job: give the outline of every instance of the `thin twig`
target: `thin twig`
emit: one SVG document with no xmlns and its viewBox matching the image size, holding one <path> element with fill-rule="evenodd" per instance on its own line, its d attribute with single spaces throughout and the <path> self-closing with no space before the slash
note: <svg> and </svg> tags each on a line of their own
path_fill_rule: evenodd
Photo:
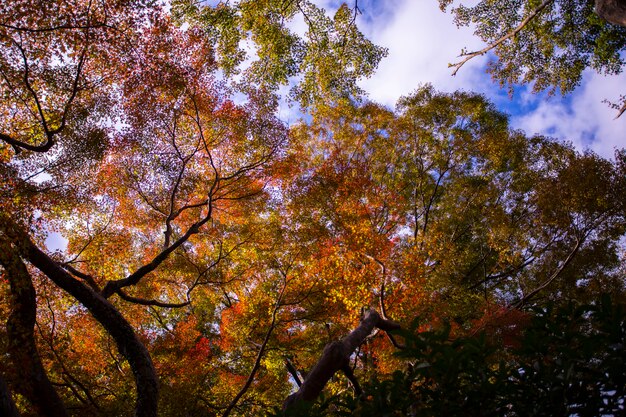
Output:
<svg viewBox="0 0 626 417">
<path fill-rule="evenodd" d="M 452 74 L 454 77 L 461 67 L 468 61 L 477 56 L 483 55 L 519 33 L 523 28 L 554 0 L 544 0 L 537 8 L 533 9 L 529 15 L 515 28 L 494 42 L 482 49 L 478 51 L 467 53 L 463 53 L 459 56 L 466 57 L 461 61 L 453 64 L 449 64 L 449 67 L 455 68 Z"/>
</svg>

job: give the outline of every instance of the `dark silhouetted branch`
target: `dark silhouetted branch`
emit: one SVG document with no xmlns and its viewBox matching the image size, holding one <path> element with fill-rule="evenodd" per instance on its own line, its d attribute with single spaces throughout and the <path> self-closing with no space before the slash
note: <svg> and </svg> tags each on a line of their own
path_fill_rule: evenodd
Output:
<svg viewBox="0 0 626 417">
<path fill-rule="evenodd" d="M 383 319 L 377 311 L 373 310 L 368 310 L 361 322 L 359 326 L 341 340 L 332 342 L 326 345 L 321 357 L 313 368 L 307 375 L 304 381 L 297 392 L 288 396 L 283 405 L 284 410 L 301 401 L 313 401 L 319 396 L 326 384 L 337 371 L 344 370 L 349 367 L 349 360 L 350 356 L 365 340 L 370 333 L 376 328 L 385 331 L 398 330 L 400 325 L 392 321 Z"/>
<path fill-rule="evenodd" d="M 158 404 L 158 383 L 156 373 L 150 356 L 146 348 L 137 336 L 133 328 L 117 309 L 103 297 L 88 286 L 77 280 L 35 245 L 24 231 L 18 226 L 4 213 L 0 213 L 0 233 L 8 237 L 21 256 L 26 259 L 57 285 L 75 298 L 83 305 L 114 339 L 120 353 L 128 360 L 134 375 L 137 393 L 135 412 L 135 417 L 156 417 Z"/>
<path fill-rule="evenodd" d="M 32 405 L 39 416 L 64 417 L 68 415 L 62 401 L 48 378 L 40 357 L 34 337 L 34 328 L 36 320 L 36 295 L 30 274 L 16 250 L 8 239 L 0 235 L 0 263 L 7 273 L 11 295 L 10 299 L 11 311 L 6 324 L 8 340 L 8 351 L 15 370 L 19 378 L 16 388 L 19 393 L 25 396 Z"/>
</svg>

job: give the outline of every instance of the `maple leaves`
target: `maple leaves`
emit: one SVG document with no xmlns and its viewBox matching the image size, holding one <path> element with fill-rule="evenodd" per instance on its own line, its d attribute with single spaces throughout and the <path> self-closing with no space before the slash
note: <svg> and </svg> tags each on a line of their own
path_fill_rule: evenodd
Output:
<svg viewBox="0 0 626 417">
<path fill-rule="evenodd" d="M 353 302 L 369 305 L 375 300 L 382 275 L 387 275 L 387 291 L 392 311 L 414 315 L 418 304 L 430 312 L 439 303 L 445 303 L 445 310 L 437 313 L 460 317 L 476 314 L 474 306 L 482 301 L 511 303 L 522 293 L 518 303 L 527 302 L 568 273 L 563 271 L 573 259 L 594 264 L 593 260 L 575 256 L 582 247 L 590 250 L 600 244 L 605 252 L 620 256 L 599 241 L 607 244 L 623 232 L 624 218 L 619 205 L 618 189 L 623 186 L 616 165 L 590 154 L 579 155 L 569 148 L 542 138 L 526 138 L 508 129 L 506 118 L 479 96 L 463 93 L 441 94 L 426 86 L 402 99 L 397 116 L 375 106 L 334 108 L 332 112 L 318 111 L 306 135 L 297 128 L 295 137 L 305 143 L 294 146 L 299 153 L 311 148 L 317 150 L 294 183 L 293 202 L 296 213 L 308 213 L 306 220 L 298 219 L 298 224 L 307 224 L 311 233 L 327 237 L 328 247 L 320 246 L 326 275 L 333 276 L 339 281 L 330 285 Z M 576 173 L 588 172 L 577 184 L 588 184 L 570 192 L 567 187 L 575 183 Z M 341 282 L 349 282 L 350 289 L 341 287 Z M 593 172 L 603 172 L 601 181 Z M 361 284 L 367 291 L 358 293 Z M 559 215 L 563 223 L 554 223 Z"/>
<path fill-rule="evenodd" d="M 101 111 L 106 112 L 108 98 L 103 93 L 102 83 L 114 74 L 114 64 L 118 56 L 128 50 L 133 42 L 130 35 L 139 27 L 151 8 L 143 1 L 123 1 L 104 5 L 100 3 L 56 1 L 33 4 L 27 1 L 16 1 L 3 6 L 0 27 L 2 46 L 0 65 L 2 91 L 14 105 L 3 109 L 2 124 L 0 128 L 0 138 L 18 151 L 22 149 L 39 152 L 48 152 L 62 138 L 61 142 L 70 141 L 72 135 L 66 136 L 67 126 L 79 127 L 85 117 L 93 119 Z"/>
<path fill-rule="evenodd" d="M 250 85 L 273 90 L 298 78 L 289 95 L 304 108 L 338 102 L 347 98 L 358 99 L 364 94 L 357 83 L 359 79 L 372 75 L 379 62 L 387 53 L 386 49 L 375 45 L 365 38 L 356 25 L 356 18 L 360 11 L 357 1 L 352 8 L 342 3 L 332 18 L 320 7 L 313 2 L 304 0 L 287 1 L 277 0 L 247 0 L 234 3 L 220 1 L 215 5 L 184 0 L 173 1 L 173 14 L 184 22 L 203 27 L 215 47 L 216 60 L 227 75 L 238 74 L 245 58 L 250 58 L 248 67 L 243 69 L 243 89 Z M 298 19 L 302 19 L 307 31 L 301 35 L 288 24 Z M 254 53 L 247 53 L 242 47 L 248 43 Z"/>
<path fill-rule="evenodd" d="M 20 408 L 35 409 L 59 402 L 85 413 L 126 414 L 134 401 L 136 415 L 258 415 L 283 402 L 292 387 L 285 365 L 289 364 L 292 381 L 314 366 L 325 342 L 358 333 L 349 381 L 358 392 L 358 376 L 391 373 L 400 361 L 390 356 L 392 345 L 365 334 L 391 317 L 407 323 L 420 313 L 435 322 L 454 321 L 452 328 L 458 334 L 497 314 L 559 294 L 586 298 L 606 288 L 621 292 L 618 241 L 624 232 L 624 158 L 614 163 L 543 138 L 528 138 L 508 127 L 507 119 L 481 96 L 468 93 L 443 94 L 426 85 L 400 100 L 395 111 L 356 99 L 355 79 L 370 73 L 383 52 L 369 44 L 354 27 L 354 10 L 342 5 L 333 21 L 308 2 L 265 2 L 257 9 L 249 2 L 186 11 L 187 25 L 177 28 L 168 12 L 143 2 L 117 2 L 110 5 L 57 2 L 37 4 L 28 16 L 25 2 L 15 2 L 2 11 L 17 23 L 1 22 L 0 87 L 6 98 L 0 123 L 0 242 L 2 246 L 0 292 L 8 302 L 0 305 L 0 317 L 12 323 L 2 335 L 1 353 L 9 352 L 15 363 L 0 367 L 4 379 L 24 396 Z M 276 116 L 276 85 L 300 71 L 305 72 L 299 96 L 311 111 L 312 120 L 287 128 Z M 252 65 L 252 81 L 237 87 L 227 78 L 240 59 L 225 60 L 244 30 L 259 44 L 260 64 Z M 286 31 L 282 21 L 300 12 L 310 19 L 307 48 Z M 47 232 L 58 231 L 67 239 L 67 248 L 50 254 L 43 250 Z M 50 380 L 36 390 L 18 370 L 21 364 Z M 330 383 L 335 394 L 346 388 L 342 379 Z M 30 346 L 28 352 L 15 352 L 14 345 Z M 214 28 L 205 25 L 212 17 L 221 19 Z M 502 314 L 520 322 L 524 315 Z M 30 309 L 20 320 L 20 308 Z"/>
</svg>

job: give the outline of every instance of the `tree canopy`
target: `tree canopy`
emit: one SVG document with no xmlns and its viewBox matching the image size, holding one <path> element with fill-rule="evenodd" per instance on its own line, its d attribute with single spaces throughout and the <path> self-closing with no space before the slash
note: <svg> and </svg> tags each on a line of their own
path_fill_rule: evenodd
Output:
<svg viewBox="0 0 626 417">
<path fill-rule="evenodd" d="M 607 389 L 616 393 L 608 407 L 623 405 L 623 380 L 611 379 L 624 358 L 624 234 L 626 230 L 626 153 L 619 150 L 611 161 L 546 137 L 531 137 L 510 127 L 507 117 L 483 96 L 469 92 L 442 93 L 425 84 L 399 100 L 394 110 L 365 100 L 355 81 L 371 74 L 385 51 L 367 41 L 353 24 L 359 6 L 341 6 L 333 18 L 310 2 L 248 1 L 201 5 L 181 0 L 165 7 L 148 1 L 91 2 L 61 0 L 35 3 L 25 0 L 0 6 L 0 316 L 0 401 L 3 415 L 243 416 L 300 413 L 374 415 L 382 408 L 416 414 L 418 402 L 425 414 L 451 412 L 442 387 L 455 380 L 461 394 L 479 392 L 481 400 L 501 386 L 494 413 L 511 404 L 519 414 L 528 392 L 545 389 L 545 399 L 569 389 L 581 374 L 587 379 L 564 408 L 577 403 L 585 389 L 593 388 L 588 410 L 601 410 Z M 290 82 L 308 117 L 288 127 L 276 115 L 279 85 Z M 257 59 L 235 77 L 243 62 L 242 41 L 255 44 Z M 309 28 L 304 38 L 290 31 L 286 22 L 299 16 Z M 67 246 L 53 250 L 44 243 L 52 232 L 65 237 Z M 573 366 L 562 383 L 551 377 L 562 363 Z M 572 339 L 582 350 L 556 355 Z M 588 358 L 600 358 L 597 367 L 576 367 Z"/>
<path fill-rule="evenodd" d="M 443 11 L 450 8 L 458 26 L 475 26 L 475 35 L 486 43 L 485 48 L 475 51 L 462 50 L 460 61 L 450 64 L 455 73 L 470 59 L 493 51 L 496 57 L 489 62 L 488 70 L 497 82 L 512 89 L 518 84 L 529 84 L 535 92 L 547 90 L 551 94 L 557 93 L 564 94 L 572 92 L 581 82 L 583 71 L 589 69 L 604 74 L 621 74 L 626 64 L 623 57 L 626 43 L 626 24 L 618 24 L 618 20 L 610 18 L 609 14 L 617 14 L 621 7 L 624 14 L 624 5 L 619 1 L 556 0 L 500 1 L 483 0 L 469 6 L 449 0 L 438 0 Z M 620 115 L 626 110 L 626 95 L 622 95 L 619 102 L 614 104 Z"/>
</svg>

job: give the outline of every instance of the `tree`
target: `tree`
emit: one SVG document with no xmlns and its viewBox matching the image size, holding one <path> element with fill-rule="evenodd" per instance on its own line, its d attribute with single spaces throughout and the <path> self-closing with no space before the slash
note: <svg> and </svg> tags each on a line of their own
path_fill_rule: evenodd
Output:
<svg viewBox="0 0 626 417">
<path fill-rule="evenodd" d="M 306 108 L 318 102 L 341 99 L 348 96 L 353 99 L 361 97 L 363 92 L 357 85 L 358 79 L 372 75 L 379 62 L 387 53 L 386 49 L 374 45 L 362 35 L 356 26 L 357 15 L 361 13 L 356 0 L 352 8 L 346 3 L 342 3 L 332 19 L 326 15 L 325 11 L 310 1 L 302 0 L 285 1 L 281 0 L 254 1 L 250 0 L 236 2 L 220 1 L 214 6 L 187 0 L 178 0 L 172 3 L 174 12 L 181 20 L 201 25 L 216 46 L 218 62 L 227 74 L 239 72 L 241 64 L 248 56 L 241 46 L 243 41 L 252 40 L 256 57 L 244 72 L 244 81 L 271 89 L 288 84 L 293 77 L 300 77 L 300 81 L 291 87 L 291 96 Z M 304 20 L 307 30 L 303 35 L 296 33 L 288 25 L 297 18 Z"/>
<path fill-rule="evenodd" d="M 508 321 L 500 319 L 492 328 L 470 336 L 451 336 L 451 327 L 445 324 L 425 331 L 404 330 L 407 346 L 399 355 L 410 360 L 406 368 L 397 371 L 389 378 L 375 377 L 364 385 L 366 397 L 358 399 L 346 396 L 331 399 L 322 406 L 298 410 L 299 416 L 352 415 L 356 416 L 409 415 L 425 416 L 454 415 L 513 416 L 517 415 L 538 416 L 578 414 L 588 416 L 604 414 L 619 415 L 623 410 L 623 400 L 626 395 L 622 370 L 625 358 L 623 346 L 626 331 L 623 312 L 623 300 L 613 300 L 609 297 L 602 297 L 589 304 L 568 303 L 560 307 L 549 305 Z M 515 328 L 517 334 L 505 341 L 497 337 L 498 331 Z"/>
<path fill-rule="evenodd" d="M 307 16 L 314 11 L 333 51 L 327 62 L 322 41 L 290 74 L 302 72 L 311 118 L 288 129 L 276 116 L 276 87 L 295 48 L 282 50 L 282 15 L 269 13 L 278 3 L 261 4 L 269 14 L 256 15 L 250 3 L 186 10 L 178 27 L 168 9 L 149 3 L 122 1 L 108 5 L 59 1 L 46 3 L 14 2 L 2 10 L 2 120 L 0 124 L 0 301 L 0 353 L 9 360 L 0 362 L 0 405 L 7 414 L 86 415 L 140 415 L 263 415 L 287 401 L 295 409 L 324 392 L 335 397 L 350 388 L 358 395 L 361 381 L 394 373 L 404 362 L 391 353 L 408 343 L 384 332 L 407 324 L 419 314 L 433 326 L 450 319 L 454 335 L 475 331 L 480 319 L 565 298 L 591 299 L 601 292 L 623 293 L 619 243 L 624 234 L 624 154 L 611 162 L 540 137 L 530 138 L 509 128 L 507 118 L 482 97 L 471 93 L 442 94 L 426 85 L 401 100 L 395 111 L 364 101 L 350 85 L 376 61 L 357 66 L 355 49 L 345 43 L 348 59 L 335 66 L 344 41 L 370 48 L 352 26 L 347 7 L 341 8 L 333 24 L 303 2 L 287 4 L 285 20 L 301 8 Z M 271 68 L 267 78 L 249 78 L 237 87 L 228 76 L 229 63 L 216 52 L 248 33 L 262 48 L 278 48 L 285 54 L 260 56 Z M 227 11 L 234 21 L 207 28 L 202 16 Z M 53 252 L 44 243 L 51 230 L 67 238 L 67 247 Z M 346 85 L 334 84 L 335 71 L 349 71 Z M 322 81 L 320 89 L 309 83 L 306 73 Z M 293 384 L 301 382 L 300 393 L 289 397 Z M 342 351 L 337 362 L 322 351 L 332 352 Z"/>
<path fill-rule="evenodd" d="M 465 303 L 470 312 L 479 298 L 508 303 L 523 303 L 538 295 L 537 291 L 563 279 L 564 289 L 583 279 L 569 263 L 587 261 L 591 272 L 600 252 L 614 259 L 600 261 L 608 274 L 619 262 L 619 249 L 610 249 L 624 230 L 624 214 L 619 194 L 624 186 L 619 167 L 592 154 L 578 154 L 572 148 L 540 137 L 528 138 L 508 128 L 507 119 L 480 96 L 465 93 L 441 94 L 427 86 L 400 100 L 397 115 L 373 104 L 361 107 L 348 106 L 319 109 L 309 127 L 302 127 L 293 134 L 300 144 L 293 147 L 300 172 L 291 186 L 293 215 L 299 227 L 317 238 L 325 265 L 322 273 L 346 302 L 367 305 L 380 294 L 383 283 L 394 308 L 409 313 L 401 319 L 410 321 L 417 305 L 436 305 L 428 294 L 440 297 L 450 315 L 456 302 Z"/>
<path fill-rule="evenodd" d="M 475 51 L 462 51 L 460 61 L 451 65 L 454 74 L 470 59 L 493 51 L 497 57 L 488 63 L 488 72 L 503 86 L 507 86 L 512 90 L 517 84 L 532 84 L 534 92 L 546 90 L 551 94 L 557 93 L 566 94 L 574 90 L 580 83 L 583 71 L 589 68 L 604 74 L 620 74 L 624 68 L 623 52 L 626 45 L 626 26 L 605 20 L 608 10 L 618 11 L 610 5 L 624 2 L 607 2 L 575 1 L 547 0 L 543 1 L 499 2 L 481 1 L 471 7 L 460 4 L 451 8 L 458 26 L 476 25 L 475 34 L 487 44 L 483 49 Z M 618 118 L 626 109 L 626 96 L 622 96 L 614 106 L 618 110 Z M 439 0 L 440 7 L 445 11 L 452 4 L 453 0 Z"/>
<path fill-rule="evenodd" d="M 11 389 L 22 396 L 18 407 L 44 414 L 66 415 L 66 408 L 90 413 L 118 414 L 127 412 L 129 396 L 135 396 L 136 415 L 157 415 L 159 385 L 156 373 L 163 375 L 160 383 L 168 401 L 161 410 L 178 416 L 183 406 L 177 399 L 191 393 L 190 412 L 220 409 L 227 415 L 252 383 L 261 381 L 257 374 L 281 307 L 297 304 L 299 293 L 271 298 L 279 283 L 286 292 L 290 257 L 272 252 L 273 263 L 262 260 L 279 236 L 274 226 L 265 234 L 263 220 L 268 212 L 266 184 L 271 180 L 272 162 L 280 159 L 287 131 L 275 117 L 274 81 L 244 88 L 248 102 L 237 106 L 229 97 L 232 90 L 215 75 L 218 69 L 229 70 L 228 64 L 215 60 L 214 48 L 221 42 L 198 26 L 175 27 L 165 10 L 150 2 L 118 2 L 111 4 L 14 2 L 2 7 L 1 89 L 5 98 L 1 130 L 1 193 L 2 293 L 10 302 L 2 307 L 2 317 L 9 323 L 3 335 L 2 353 L 10 352 L 12 362 L 1 367 Z M 360 47 L 372 48 L 374 55 L 367 63 L 350 69 L 349 84 L 324 86 L 333 98 L 359 92 L 351 87 L 357 78 L 370 72 L 383 52 L 362 39 L 344 6 L 335 20 L 335 31 L 342 30 L 342 39 L 332 41 L 356 56 Z M 247 303 L 265 328 L 265 340 L 260 348 L 241 330 L 231 329 L 232 335 L 242 334 L 248 347 L 227 343 L 229 329 L 216 330 L 232 310 L 242 310 Z M 247 382 L 227 405 L 212 384 L 231 383 L 233 374 L 245 372 L 250 346 L 259 352 Z M 66 253 L 47 254 L 42 243 L 49 229 L 63 232 L 69 241 Z M 235 358 L 239 349 L 242 354 L 233 366 L 221 359 L 187 373 L 184 366 L 217 355 Z M 2 385 L 3 408 L 14 413 L 10 391 Z M 269 324 L 259 311 L 268 301 L 275 307 Z M 262 38 L 266 47 L 277 47 L 281 40 L 274 38 Z M 334 71 L 354 65 L 354 60 L 332 65 Z M 319 9 L 315 19 L 332 25 Z M 322 68 L 316 75 L 327 78 L 330 73 Z"/>
<path fill-rule="evenodd" d="M 395 113 L 376 105 L 319 107 L 310 123 L 294 128 L 289 165 L 298 164 L 291 185 L 286 184 L 286 217 L 301 236 L 310 236 L 306 248 L 319 251 L 317 265 L 311 268 L 315 278 L 327 284 L 319 290 L 327 294 L 329 311 L 337 312 L 331 323 L 343 323 L 358 306 L 376 306 L 388 317 L 405 324 L 418 314 L 429 318 L 420 331 L 448 319 L 452 324 L 450 337 L 478 331 L 476 323 L 490 316 L 514 315 L 522 308 L 571 299 L 591 300 L 603 291 L 623 292 L 623 276 L 619 269 L 620 249 L 613 246 L 624 232 L 624 211 L 620 196 L 624 186 L 620 165 L 608 162 L 592 154 L 579 154 L 569 147 L 541 137 L 529 138 L 508 128 L 507 119 L 480 96 L 466 93 L 442 94 L 427 86 L 402 99 Z M 392 354 L 403 342 L 385 343 L 380 337 L 367 338 L 353 360 L 354 379 L 379 378 L 403 366 Z M 314 364 L 315 376 L 332 375 L 340 366 L 330 360 L 334 345 L 329 345 Z M 329 383 L 328 396 L 345 392 L 340 382 Z M 386 389 L 380 396 L 393 395 Z"/>
</svg>

